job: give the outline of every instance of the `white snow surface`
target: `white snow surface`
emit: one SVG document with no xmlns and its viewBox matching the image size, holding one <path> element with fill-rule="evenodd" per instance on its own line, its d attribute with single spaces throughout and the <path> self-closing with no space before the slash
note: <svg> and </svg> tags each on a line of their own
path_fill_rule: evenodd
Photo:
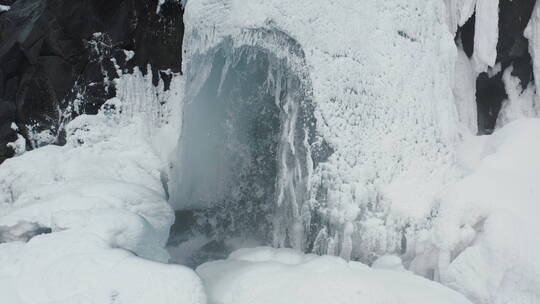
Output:
<svg viewBox="0 0 540 304">
<path fill-rule="evenodd" d="M 268 49 L 280 57 L 288 59 L 292 69 L 306 73 L 312 86 L 318 132 L 328 141 L 335 151 L 327 162 L 318 167 L 311 178 L 312 186 L 310 198 L 299 204 L 292 227 L 308 229 L 310 213 L 305 211 L 317 206 L 330 223 L 330 231 L 321 231 L 323 252 L 370 259 L 376 254 L 398 250 L 403 226 L 412 222 L 411 230 L 423 225 L 432 208 L 436 193 L 450 180 L 455 179 L 453 149 L 459 125 L 457 112 L 451 89 L 454 78 L 456 48 L 446 22 L 444 1 L 402 0 L 381 1 L 377 0 L 355 1 L 346 0 L 322 1 L 256 0 L 252 1 L 232 0 L 187 1 L 184 21 L 186 25 L 184 71 L 188 71 L 196 57 L 219 45 L 226 37 L 230 37 L 235 47 L 250 45 Z M 283 45 L 264 40 L 264 35 L 252 34 L 259 29 L 276 29 L 284 32 L 299 43 L 305 55 L 305 65 L 300 65 Z M 315 201 L 316 188 L 322 184 L 328 188 L 328 201 L 323 203 Z M 302 244 L 302 240 L 292 240 L 293 244 Z"/>
<path fill-rule="evenodd" d="M 535 219 L 540 210 L 540 160 L 537 155 L 540 151 L 540 119 L 522 118 L 509 123 L 490 136 L 470 137 L 463 142 L 459 157 L 461 165 L 469 172 L 465 177 L 447 190 L 441 198 L 441 205 L 433 230 L 428 233 L 413 246 L 415 258 L 409 266 L 410 270 L 435 279 L 463 293 L 476 303 L 487 304 L 531 304 L 540 302 L 540 239 L 536 231 L 540 231 L 540 223 Z"/>
<path fill-rule="evenodd" d="M 499 128 L 510 122 L 523 117 L 540 117 L 540 100 L 536 98 L 534 84 L 530 83 L 524 90 L 522 87 L 519 78 L 512 75 L 512 65 L 503 72 L 503 81 L 508 98 L 503 101 L 496 123 L 496 127 Z"/>
<path fill-rule="evenodd" d="M 293 304 L 327 304 L 350 303 L 391 304 L 471 304 L 465 297 L 439 284 L 407 272 L 375 269 L 357 262 L 348 262 L 338 257 L 326 256 L 306 255 L 291 249 L 276 249 L 260 247 L 251 249 L 242 249 L 231 254 L 228 259 L 206 263 L 197 268 L 197 273 L 203 278 L 208 294 L 209 303 L 216 304 Z"/>
<path fill-rule="evenodd" d="M 40 303 L 206 303 L 202 284 L 194 272 L 185 267 L 160 264 L 170 258 L 164 248 L 174 215 L 166 200 L 166 195 L 161 178 L 166 171 L 165 155 L 173 149 L 163 138 L 173 138 L 179 134 L 179 121 L 169 120 L 170 116 L 179 117 L 183 79 L 174 76 L 171 91 L 164 93 L 162 87 L 153 87 L 150 79 L 135 71 L 134 75 L 123 75 L 117 82 L 117 97 L 109 100 L 95 116 L 81 115 L 66 126 L 67 144 L 63 146 L 45 146 L 8 160 L 0 166 L 0 244 L 0 263 L 0 302 L 13 304 Z M 48 230 L 52 232 L 35 236 Z"/>
</svg>

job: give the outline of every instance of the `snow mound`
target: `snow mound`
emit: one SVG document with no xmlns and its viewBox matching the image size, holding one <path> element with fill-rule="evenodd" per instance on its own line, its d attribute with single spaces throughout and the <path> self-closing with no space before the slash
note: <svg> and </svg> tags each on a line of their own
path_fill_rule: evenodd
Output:
<svg viewBox="0 0 540 304">
<path fill-rule="evenodd" d="M 416 243 L 416 257 L 409 268 L 417 273 L 439 280 L 444 284 L 461 292 L 477 303 L 488 304 L 500 304 L 504 303 L 523 304 L 540 303 L 540 297 L 540 238 L 536 232 L 540 230 L 540 224 L 535 215 L 540 214 L 540 158 L 540 119 L 524 118 L 509 123 L 489 136 L 472 137 L 464 142 L 462 152 L 465 156 L 460 158 L 464 167 L 469 170 L 469 174 L 449 189 L 442 197 L 440 210 L 431 237 L 433 247 L 423 242 Z M 426 269 L 431 264 L 433 271 Z"/>
<path fill-rule="evenodd" d="M 250 304 L 307 303 L 311 304 L 326 303 L 359 303 L 412 304 L 430 303 L 449 304 L 471 304 L 465 297 L 439 284 L 405 272 L 372 269 L 365 265 L 357 262 L 348 262 L 338 257 L 326 256 L 306 255 L 290 249 L 276 249 L 262 247 L 253 249 L 244 249 L 234 252 L 228 259 L 204 264 L 197 268 L 197 272 L 202 278 L 208 291 L 209 303 L 232 304 Z"/>
<path fill-rule="evenodd" d="M 97 116 L 81 115 L 66 125 L 67 142 L 65 146 L 46 146 L 5 161 L 0 168 L 0 303 L 28 303 L 206 303 L 201 282 L 194 272 L 185 267 L 159 264 L 169 259 L 165 246 L 174 215 L 168 203 L 163 178 L 166 174 L 165 156 L 173 147 L 166 142 L 157 146 L 163 138 L 173 138 L 179 134 L 179 122 L 168 121 L 170 116 L 177 116 L 181 98 L 175 99 L 184 85 L 181 77 L 173 77 L 170 91 L 164 93 L 161 87 L 153 87 L 150 79 L 135 71 L 133 75 L 123 75 L 117 82 L 117 96 L 105 103 Z"/>
<path fill-rule="evenodd" d="M 179 303 L 202 304 L 206 303 L 202 282 L 190 269 L 180 266 L 168 265 L 141 259 L 124 250 L 112 248 L 98 236 L 83 230 L 70 230 L 33 237 L 28 243 L 15 242 L 0 244 L 0 302 L 13 304 L 24 303 L 38 304 L 43 303 L 67 304 L 76 303 L 130 303 L 134 304 L 163 303 Z"/>
</svg>

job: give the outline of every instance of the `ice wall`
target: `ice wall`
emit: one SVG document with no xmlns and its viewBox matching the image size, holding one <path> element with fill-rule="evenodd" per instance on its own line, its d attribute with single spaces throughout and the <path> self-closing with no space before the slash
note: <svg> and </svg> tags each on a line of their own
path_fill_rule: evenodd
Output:
<svg viewBox="0 0 540 304">
<path fill-rule="evenodd" d="M 399 252 L 406 247 L 407 239 L 429 225 L 430 214 L 436 207 L 436 193 L 448 181 L 453 179 L 453 145 L 457 130 L 457 113 L 451 90 L 454 72 L 455 47 L 446 23 L 444 2 L 406 1 L 358 1 L 308 2 L 277 0 L 270 1 L 205 0 L 187 2 L 185 15 L 186 33 L 184 40 L 185 50 L 184 70 L 188 71 L 197 65 L 197 59 L 208 54 L 225 40 L 230 39 L 234 49 L 248 46 L 265 48 L 278 58 L 287 59 L 288 68 L 299 75 L 305 74 L 312 88 L 316 132 L 328 143 L 333 151 L 330 157 L 314 168 L 307 194 L 300 203 L 287 200 L 287 213 L 300 215 L 297 221 L 275 222 L 273 229 L 285 231 L 289 240 L 302 240 L 286 243 L 308 250 L 357 258 L 368 261 L 385 252 Z M 288 49 L 261 34 L 266 30 L 281 30 L 297 42 L 306 56 L 300 61 Z M 286 176 L 279 175 L 278 184 L 286 181 Z M 278 239 L 277 245 L 286 245 Z"/>
</svg>

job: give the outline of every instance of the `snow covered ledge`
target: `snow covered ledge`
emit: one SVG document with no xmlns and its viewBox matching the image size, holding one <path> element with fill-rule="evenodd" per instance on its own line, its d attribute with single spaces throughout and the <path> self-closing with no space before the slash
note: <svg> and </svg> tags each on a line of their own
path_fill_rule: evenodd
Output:
<svg viewBox="0 0 540 304">
<path fill-rule="evenodd" d="M 136 72 L 131 75 L 123 75 L 117 82 L 117 97 L 109 100 L 95 116 L 81 115 L 67 125 L 67 144 L 63 146 L 47 146 L 6 161 L 0 168 L 0 302 L 10 304 L 37 303 L 166 303 L 205 304 L 206 300 L 201 281 L 193 271 L 183 266 L 161 264 L 169 259 L 164 248 L 174 216 L 169 206 L 161 177 L 165 167 L 165 155 L 172 149 L 168 144 L 169 140 L 178 136 L 179 128 L 178 118 L 182 99 L 183 79 L 174 76 L 170 91 L 164 93 L 162 87 L 155 88 L 149 79 Z"/>
</svg>

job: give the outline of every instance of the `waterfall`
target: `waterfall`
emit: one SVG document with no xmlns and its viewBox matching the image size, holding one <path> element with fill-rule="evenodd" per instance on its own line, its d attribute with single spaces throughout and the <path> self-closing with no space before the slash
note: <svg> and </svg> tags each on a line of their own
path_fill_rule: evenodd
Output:
<svg viewBox="0 0 540 304">
<path fill-rule="evenodd" d="M 261 46 L 233 46 L 231 41 L 227 40 L 207 53 L 198 55 L 187 71 L 187 99 L 184 106 L 182 135 L 179 142 L 170 185 L 171 193 L 170 201 L 184 221 L 194 222 L 192 227 L 177 234 L 184 234 L 175 241 L 180 242 L 194 235 L 203 235 L 225 252 L 228 239 L 254 239 L 263 244 L 273 244 L 277 247 L 291 247 L 302 249 L 306 246 L 306 229 L 310 227 L 313 171 L 316 165 L 312 158 L 311 146 L 317 137 L 314 131 L 315 125 L 309 80 L 297 70 L 297 63 L 291 63 L 292 54 L 302 55 L 292 39 L 280 32 L 265 31 L 261 34 L 277 40 L 285 47 L 292 48 L 289 57 L 281 57 Z"/>
</svg>

